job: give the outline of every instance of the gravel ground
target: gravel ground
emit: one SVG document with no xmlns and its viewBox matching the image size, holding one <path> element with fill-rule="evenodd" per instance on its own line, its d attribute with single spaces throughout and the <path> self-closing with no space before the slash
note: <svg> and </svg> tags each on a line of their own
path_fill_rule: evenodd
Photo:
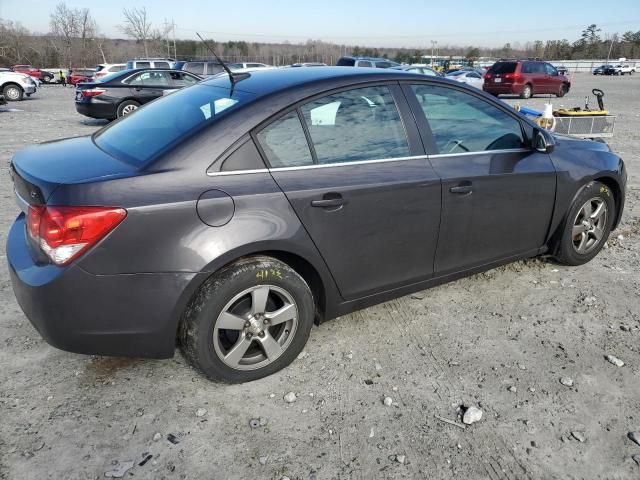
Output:
<svg viewBox="0 0 640 480">
<path fill-rule="evenodd" d="M 629 178 L 625 216 L 602 254 L 585 266 L 570 268 L 539 260 L 519 262 L 396 300 L 315 327 L 305 352 L 289 368 L 264 380 L 237 386 L 214 385 L 196 374 L 179 354 L 165 361 L 81 356 L 56 350 L 41 340 L 15 302 L 4 261 L 0 269 L 0 479 L 103 478 L 107 472 L 134 465 L 124 476 L 145 479 L 281 479 L 463 478 L 501 480 L 529 479 L 640 478 L 640 466 L 631 459 L 640 449 L 627 438 L 628 431 L 640 431 L 640 234 L 640 110 L 640 77 L 594 77 L 576 74 L 570 95 L 553 101 L 556 105 L 579 106 L 594 87 L 603 88 L 607 107 L 619 117 L 612 146 L 627 162 Z M 105 123 L 86 119 L 74 112 L 73 90 L 49 85 L 27 100 L 9 105 L 22 111 L 0 111 L 0 231 L 6 233 L 17 212 L 7 169 L 9 159 L 17 149 L 35 142 L 90 133 Z M 462 405 L 478 405 L 484 412 L 482 420 L 464 429 L 443 420 L 458 421 L 457 408 Z M 620 368 L 604 359 L 611 353 L 626 363 Z M 521 103 L 540 108 L 546 99 L 536 98 Z M 292 404 L 282 400 L 289 391 L 298 396 Z M 574 380 L 571 387 L 560 383 L 564 376 Z"/>
</svg>

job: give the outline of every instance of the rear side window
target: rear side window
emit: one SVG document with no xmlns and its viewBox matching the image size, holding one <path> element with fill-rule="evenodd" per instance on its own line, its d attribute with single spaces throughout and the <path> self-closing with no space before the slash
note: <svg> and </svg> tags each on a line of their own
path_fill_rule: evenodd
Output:
<svg viewBox="0 0 640 480">
<path fill-rule="evenodd" d="M 198 82 L 198 79 L 184 72 L 169 72 L 174 86 L 183 87 L 190 86 Z"/>
<path fill-rule="evenodd" d="M 361 61 L 363 60 L 359 61 L 358 62 L 357 66 L 360 67 L 371 67 L 373 66 L 372 62 L 368 61 Z"/>
<path fill-rule="evenodd" d="M 547 75 L 556 76 L 558 76 L 558 71 L 553 65 L 546 63 L 544 65 L 545 70 Z"/>
<path fill-rule="evenodd" d="M 355 60 L 351 58 L 340 58 L 337 63 L 337 66 L 355 66 Z"/>
<path fill-rule="evenodd" d="M 389 68 L 391 67 L 391 63 L 387 62 L 376 62 L 376 67 L 379 68 Z"/>
<path fill-rule="evenodd" d="M 154 68 L 170 68 L 170 66 L 168 62 L 154 62 Z"/>
<path fill-rule="evenodd" d="M 412 89 L 416 95 L 424 113 L 427 118 L 440 154 L 449 154 L 520 148 L 525 147 L 520 122 L 495 106 L 470 94 L 452 88 L 427 85 L 412 85 Z"/>
<path fill-rule="evenodd" d="M 135 68 L 148 68 L 151 66 L 150 62 L 135 62 Z"/>
<path fill-rule="evenodd" d="M 499 74 L 514 73 L 516 69 L 517 63 L 515 62 L 497 62 L 489 69 L 489 73 L 495 74 Z"/>
<path fill-rule="evenodd" d="M 401 119 L 390 90 L 385 85 L 351 90 L 327 96 L 302 106 L 301 109 L 313 143 L 318 163 L 322 164 L 401 157 L 409 155 L 409 146 Z"/>
<path fill-rule="evenodd" d="M 116 65 L 118 66 L 113 66 L 108 69 L 109 72 L 119 72 L 125 69 L 125 66 L 121 65 Z"/>
<path fill-rule="evenodd" d="M 296 110 L 295 110 L 273 122 L 257 134 L 258 141 L 271 167 L 289 167 L 309 165 L 314 164 L 306 138 Z"/>
<path fill-rule="evenodd" d="M 143 72 L 135 76 L 127 82 L 131 85 L 136 86 L 156 86 L 160 87 L 169 86 L 170 82 L 167 72 L 158 72 L 151 71 L 147 72 Z"/>
<path fill-rule="evenodd" d="M 189 62 L 184 66 L 183 70 L 185 70 L 198 75 L 203 75 L 204 73 L 204 63 L 202 62 Z"/>
</svg>

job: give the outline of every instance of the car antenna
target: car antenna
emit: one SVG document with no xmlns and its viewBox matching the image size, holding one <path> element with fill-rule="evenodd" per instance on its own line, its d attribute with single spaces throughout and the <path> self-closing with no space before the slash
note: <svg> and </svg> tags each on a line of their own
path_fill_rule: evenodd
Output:
<svg viewBox="0 0 640 480">
<path fill-rule="evenodd" d="M 228 75 L 232 86 L 230 95 L 234 94 L 233 93 L 233 89 L 235 85 L 236 81 L 238 81 L 248 77 L 250 75 L 246 74 L 235 75 L 227 65 L 217 55 L 214 50 L 202 37 L 197 31 L 196 34 L 205 46 L 208 48 L 215 58 L 221 65 L 225 71 Z"/>
</svg>

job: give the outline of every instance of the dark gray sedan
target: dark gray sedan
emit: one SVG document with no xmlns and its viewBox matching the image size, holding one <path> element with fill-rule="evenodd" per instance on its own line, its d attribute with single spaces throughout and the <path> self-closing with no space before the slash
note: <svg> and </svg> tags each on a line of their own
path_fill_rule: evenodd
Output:
<svg viewBox="0 0 640 480">
<path fill-rule="evenodd" d="M 480 91 L 443 79 L 390 70 L 327 67 L 271 70 L 209 80 L 153 102 L 88 137 L 51 142 L 22 149 L 12 160 L 11 168 L 20 212 L 8 236 L 7 255 L 15 295 L 28 318 L 48 343 L 65 350 L 89 354 L 171 357 L 178 343 L 189 360 L 210 378 L 231 383 L 259 379 L 288 365 L 304 347 L 313 324 L 390 299 L 523 258 L 546 254 L 570 266 L 586 263 L 598 253 L 623 212 L 626 178 L 624 163 L 606 144 L 550 135 L 500 101 Z"/>
</svg>

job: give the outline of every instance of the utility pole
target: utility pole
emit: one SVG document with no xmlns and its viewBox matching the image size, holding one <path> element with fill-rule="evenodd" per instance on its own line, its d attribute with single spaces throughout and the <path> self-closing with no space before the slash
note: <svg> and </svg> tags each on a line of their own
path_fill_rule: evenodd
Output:
<svg viewBox="0 0 640 480">
<path fill-rule="evenodd" d="M 610 55 L 611 57 L 612 48 L 614 43 L 615 37 L 612 37 L 610 46 L 607 57 L 606 65 L 609 65 Z"/>
<path fill-rule="evenodd" d="M 173 57 L 175 60 L 179 60 L 177 58 L 176 39 L 175 30 L 175 26 L 176 26 L 174 21 L 172 17 L 171 23 L 173 32 L 173 45 L 174 53 Z"/>
<path fill-rule="evenodd" d="M 169 25 L 165 17 L 164 22 L 164 27 L 165 39 L 167 51 L 167 58 L 171 58 L 170 45 L 169 33 L 170 31 Z"/>
</svg>

